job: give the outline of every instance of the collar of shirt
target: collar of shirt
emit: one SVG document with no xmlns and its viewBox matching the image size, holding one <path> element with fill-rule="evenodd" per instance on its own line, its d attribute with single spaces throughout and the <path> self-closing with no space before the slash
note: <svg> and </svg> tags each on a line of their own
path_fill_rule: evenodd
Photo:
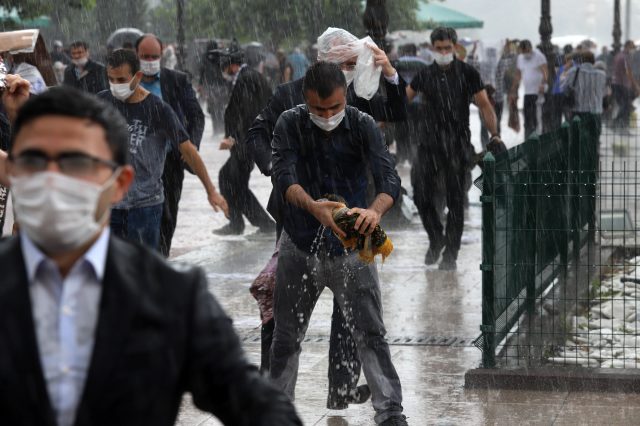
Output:
<svg viewBox="0 0 640 426">
<path fill-rule="evenodd" d="M 238 78 L 238 77 L 242 71 L 242 70 L 248 66 L 247 64 L 242 64 L 240 68 L 236 74 L 235 74 L 233 78 L 232 85 L 235 85 Z"/>
<path fill-rule="evenodd" d="M 143 80 L 141 81 L 141 85 L 147 90 L 164 101 L 163 97 L 160 79 L 160 73 L 153 76 L 153 80 L 147 82 Z"/>
<path fill-rule="evenodd" d="M 85 261 L 91 266 L 98 282 L 102 282 L 104 277 L 110 232 L 109 227 L 105 227 L 96 241 L 74 265 L 73 269 L 79 264 Z M 22 252 L 25 262 L 28 279 L 30 284 L 34 283 L 38 269 L 45 261 L 53 261 L 43 253 L 28 237 L 23 231 L 20 234 Z"/>
</svg>

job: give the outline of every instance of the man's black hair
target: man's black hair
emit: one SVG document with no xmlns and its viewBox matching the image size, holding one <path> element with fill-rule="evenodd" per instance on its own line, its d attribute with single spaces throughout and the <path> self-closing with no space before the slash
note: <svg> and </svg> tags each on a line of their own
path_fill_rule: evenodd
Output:
<svg viewBox="0 0 640 426">
<path fill-rule="evenodd" d="M 458 42 L 458 37 L 456 32 L 454 28 L 448 27 L 439 27 L 434 29 L 430 36 L 432 46 L 437 41 L 445 41 L 450 40 L 454 45 Z"/>
<path fill-rule="evenodd" d="M 30 98 L 19 111 L 13 127 L 12 144 L 22 128 L 39 118 L 47 116 L 59 116 L 86 119 L 101 126 L 105 133 L 106 141 L 111 151 L 114 161 L 119 165 L 129 164 L 129 134 L 127 122 L 117 109 L 111 105 L 90 94 L 68 86 L 61 86 L 52 88 L 41 94 Z"/>
<path fill-rule="evenodd" d="M 532 50 L 532 44 L 530 40 L 524 39 L 525 40 L 521 40 L 519 44 L 519 48 L 522 50 Z"/>
<path fill-rule="evenodd" d="M 75 49 L 82 48 L 85 50 L 89 50 L 89 47 L 87 42 L 79 40 L 78 41 L 74 41 L 74 42 L 70 44 L 69 49 Z"/>
<path fill-rule="evenodd" d="M 128 63 L 132 76 L 140 70 L 140 63 L 136 53 L 130 50 L 126 49 L 117 49 L 110 53 L 107 57 L 106 61 L 108 66 L 112 68 L 117 68 Z"/>
<path fill-rule="evenodd" d="M 342 88 L 346 91 L 347 86 L 345 77 L 338 64 L 321 61 L 312 65 L 306 72 L 303 83 L 303 92 L 305 96 L 308 91 L 316 91 L 321 99 L 325 99 L 331 96 L 337 88 Z"/>
<path fill-rule="evenodd" d="M 160 38 L 154 34 L 149 33 L 141 36 L 136 40 L 135 45 L 135 50 L 137 53 L 139 46 L 139 45 L 145 38 L 149 38 L 150 37 L 155 39 L 159 44 L 162 51 L 162 49 L 164 45 Z"/>
</svg>

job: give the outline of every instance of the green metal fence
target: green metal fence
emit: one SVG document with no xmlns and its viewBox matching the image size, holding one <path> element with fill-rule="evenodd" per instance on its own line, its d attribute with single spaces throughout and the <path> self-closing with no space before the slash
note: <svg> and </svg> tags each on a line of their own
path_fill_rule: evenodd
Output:
<svg viewBox="0 0 640 426">
<path fill-rule="evenodd" d="M 542 295 L 562 279 L 566 279 L 571 264 L 577 265 L 582 248 L 594 239 L 596 227 L 598 172 L 598 151 L 600 127 L 598 120 L 593 115 L 575 119 L 557 131 L 534 137 L 496 157 L 487 154 L 483 162 L 483 175 L 476 183 L 482 190 L 483 241 L 482 266 L 482 333 L 475 343 L 483 352 L 483 367 L 496 366 L 496 357 L 501 355 L 505 359 L 539 359 L 544 358 L 545 344 L 531 341 L 531 332 L 525 345 L 518 338 L 523 332 L 520 322 L 524 316 L 533 317 Z M 507 342 L 515 336 L 516 343 Z"/>
</svg>

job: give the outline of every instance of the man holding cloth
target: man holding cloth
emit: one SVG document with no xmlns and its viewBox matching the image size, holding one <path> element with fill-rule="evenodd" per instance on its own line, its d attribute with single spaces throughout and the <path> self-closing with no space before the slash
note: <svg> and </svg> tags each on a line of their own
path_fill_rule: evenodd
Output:
<svg viewBox="0 0 640 426">
<path fill-rule="evenodd" d="M 284 229 L 280 239 L 274 306 L 275 329 L 271 352 L 270 377 L 293 401 L 302 342 L 314 307 L 324 287 L 331 289 L 354 339 L 372 395 L 376 423 L 384 425 L 407 425 L 402 409 L 402 395 L 400 381 L 392 362 L 385 336 L 379 282 L 375 263 L 364 263 L 355 251 L 345 249 L 334 233 L 344 237 L 345 233 L 333 222 L 332 211 L 343 204 L 319 200 L 327 193 L 343 197 L 351 210 L 349 214 L 358 213 L 355 229 L 362 234 L 370 235 L 384 214 L 392 207 L 400 192 L 400 180 L 381 134 L 372 118 L 347 104 L 346 93 L 346 80 L 338 65 L 319 61 L 309 69 L 304 78 L 303 92 L 307 103 L 283 113 L 278 120 L 273 136 L 273 169 L 276 188 L 285 198 L 282 220 Z M 376 188 L 376 198 L 366 206 L 367 167 L 371 170 Z"/>
</svg>

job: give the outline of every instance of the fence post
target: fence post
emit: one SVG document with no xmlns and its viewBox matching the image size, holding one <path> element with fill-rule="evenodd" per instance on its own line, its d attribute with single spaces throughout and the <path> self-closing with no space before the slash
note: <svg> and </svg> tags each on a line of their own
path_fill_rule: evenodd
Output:
<svg viewBox="0 0 640 426">
<path fill-rule="evenodd" d="M 495 302 L 495 244 L 496 228 L 495 205 L 495 158 L 491 153 L 487 153 L 483 160 L 483 180 L 481 201 L 482 205 L 482 263 L 481 267 L 482 273 L 482 324 L 480 328 L 484 338 L 482 363 L 484 368 L 490 368 L 495 366 L 496 333 Z"/>
<path fill-rule="evenodd" d="M 578 265 L 580 254 L 580 197 L 579 177 L 580 171 L 580 151 L 581 137 L 580 133 L 581 121 L 579 117 L 575 117 L 570 124 L 569 135 L 569 158 L 568 170 L 569 174 L 568 178 L 569 188 L 569 225 L 570 225 L 574 265 Z"/>
<path fill-rule="evenodd" d="M 562 173 L 566 173 L 564 184 L 565 190 L 562 205 L 565 213 L 562 217 L 559 245 L 560 259 L 563 269 L 563 278 L 567 277 L 569 258 L 569 228 L 570 224 L 569 209 L 569 199 L 566 198 L 569 196 L 569 163 L 570 127 L 569 123 L 565 121 L 561 126 L 559 143 L 561 144 L 560 155 L 564 157 L 566 163 L 563 165 L 563 169 L 558 171 Z"/>
<path fill-rule="evenodd" d="M 526 297 L 527 311 L 530 316 L 534 313 L 536 294 L 537 231 L 539 228 L 539 224 L 537 212 L 537 205 L 538 191 L 540 187 L 538 180 L 538 161 L 540 145 L 540 136 L 534 133 L 526 142 L 530 148 L 528 151 L 527 160 L 528 168 L 526 189 L 523 194 L 523 199 L 525 204 L 524 239 L 525 237 L 523 264 L 523 275 L 526 282 Z"/>
</svg>

